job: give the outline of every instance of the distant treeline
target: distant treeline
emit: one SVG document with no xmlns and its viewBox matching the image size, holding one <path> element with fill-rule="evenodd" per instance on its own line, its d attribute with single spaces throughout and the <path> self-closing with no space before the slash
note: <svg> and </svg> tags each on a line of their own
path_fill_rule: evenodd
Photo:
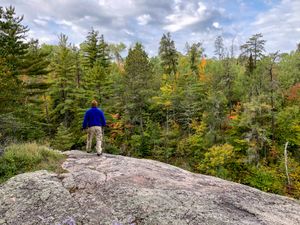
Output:
<svg viewBox="0 0 300 225">
<path fill-rule="evenodd" d="M 127 47 L 123 44 L 109 44 L 100 33 L 92 28 L 79 48 L 69 43 L 66 35 L 60 34 L 58 45 L 39 44 L 37 40 L 25 40 L 29 29 L 22 24 L 23 17 L 17 16 L 13 7 L 6 8 L 0 7 L 0 145 L 5 146 L 11 143 L 38 140 L 60 150 L 75 149 L 84 149 L 86 136 L 80 131 L 84 113 L 93 99 L 98 100 L 107 118 L 108 125 L 105 129 L 105 151 L 111 153 L 139 157 L 151 158 L 173 164 L 192 171 L 216 176 L 249 185 L 266 191 L 300 198 L 300 47 L 289 53 L 266 53 L 264 47 L 266 42 L 261 34 L 254 34 L 240 49 L 241 54 L 237 58 L 229 50 L 233 46 L 224 46 L 222 36 L 217 37 L 215 43 L 215 57 L 211 59 L 204 58 L 204 50 L 201 42 L 187 44 L 185 54 L 179 53 L 169 32 L 163 35 L 159 44 L 159 55 L 150 58 L 141 43 L 137 43 L 128 49 L 128 57 L 122 58 L 123 52 Z M 287 148 L 287 161 L 284 157 L 285 144 Z"/>
</svg>

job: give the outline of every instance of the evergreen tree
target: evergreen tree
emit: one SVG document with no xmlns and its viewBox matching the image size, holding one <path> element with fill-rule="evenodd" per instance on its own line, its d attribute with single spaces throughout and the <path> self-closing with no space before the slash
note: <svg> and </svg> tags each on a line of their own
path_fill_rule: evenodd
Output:
<svg viewBox="0 0 300 225">
<path fill-rule="evenodd" d="M 125 72 L 123 80 L 124 90 L 123 101 L 124 99 L 125 112 L 130 122 L 134 124 L 139 124 L 142 132 L 144 125 L 143 116 L 150 97 L 152 93 L 150 88 L 153 75 L 152 71 L 152 67 L 148 58 L 148 56 L 144 50 L 142 44 L 136 43 L 134 47 L 130 49 L 125 63 Z"/>
<path fill-rule="evenodd" d="M 97 60 L 99 56 L 98 42 L 98 38 L 99 32 L 94 30 L 93 27 L 91 31 L 90 30 L 86 38 L 87 40 L 82 44 L 81 48 L 83 52 L 84 62 L 84 66 L 87 68 L 91 68 L 95 65 Z"/>
<path fill-rule="evenodd" d="M 70 132 L 70 130 L 61 123 L 58 127 L 57 130 L 56 134 L 51 144 L 55 149 L 64 151 L 66 150 L 70 150 L 74 142 L 74 138 L 72 132 Z"/>
<path fill-rule="evenodd" d="M 102 34 L 99 38 L 99 32 L 94 30 L 93 27 L 92 29 L 88 34 L 87 39 L 82 45 L 83 56 L 84 58 L 85 63 L 84 63 L 86 68 L 93 68 L 93 66 L 98 65 L 102 66 L 103 68 L 107 68 L 110 64 L 110 57 L 109 55 L 110 53 L 108 44 L 104 41 L 104 37 Z"/>
<path fill-rule="evenodd" d="M 81 46 L 81 50 L 83 54 L 84 65 L 85 65 L 82 78 L 83 83 L 82 87 L 84 90 L 84 97 L 88 102 L 91 99 L 98 99 L 102 103 L 106 103 L 107 99 L 110 94 L 110 90 L 109 88 L 110 84 L 108 78 L 110 62 L 110 52 L 109 45 L 104 41 L 104 37 L 102 34 L 99 38 L 99 32 L 92 29 L 87 37 L 87 39 Z"/>
<path fill-rule="evenodd" d="M 105 130 L 106 134 L 107 152 L 124 154 L 161 160 L 191 170 L 221 177 L 253 186 L 271 192 L 288 194 L 294 197 L 300 198 L 300 152 L 300 47 L 289 53 L 264 55 L 265 41 L 260 34 L 253 35 L 241 48 L 240 63 L 234 57 L 233 50 L 230 57 L 226 56 L 222 37 L 218 36 L 215 42 L 215 58 L 200 59 L 203 49 L 199 42 L 188 47 L 186 56 L 177 52 L 170 33 L 164 34 L 160 42 L 159 55 L 150 59 L 141 44 L 136 44 L 129 51 L 127 58 L 124 61 L 122 51 L 127 47 L 123 44 L 107 45 L 103 36 L 93 29 L 89 33 L 79 49 L 69 44 L 65 35 L 61 35 L 59 44 L 39 46 L 38 42 L 26 40 L 28 28 L 22 24 L 23 17 L 16 16 L 14 7 L 0 8 L 0 146 L 12 141 L 35 139 L 43 142 L 43 137 L 51 138 L 51 145 L 60 150 L 74 148 L 79 149 L 84 146 L 85 137 L 80 130 L 84 113 L 92 99 L 97 99 L 105 112 L 109 126 Z M 285 180 L 283 153 L 285 143 L 288 147 L 289 184 Z M 109 60 L 111 56 L 115 62 Z"/>
<path fill-rule="evenodd" d="M 104 67 L 100 65 L 96 65 L 93 67 L 86 71 L 83 80 L 83 87 L 85 91 L 86 100 L 87 99 L 98 99 L 102 104 L 105 100 L 106 102 L 106 97 L 108 97 L 109 87 L 108 74 Z"/>
<path fill-rule="evenodd" d="M 188 54 L 190 65 L 190 69 L 196 74 L 198 74 L 198 64 L 199 66 L 201 55 L 202 57 L 203 49 L 202 45 L 199 41 L 198 43 L 194 43 L 190 46 L 188 50 Z"/>
<path fill-rule="evenodd" d="M 122 43 L 116 44 L 110 44 L 109 47 L 111 53 L 113 58 L 114 58 L 116 62 L 119 66 L 121 66 L 119 65 L 123 63 L 123 57 L 121 56 L 121 52 L 122 52 L 126 49 L 126 45 L 125 44 L 121 42 Z"/>
<path fill-rule="evenodd" d="M 36 132 L 36 139 L 38 134 L 39 133 L 45 132 L 49 131 L 46 116 L 43 112 L 43 105 L 45 101 L 44 97 L 50 86 L 49 82 L 47 80 L 47 76 L 49 72 L 48 67 L 50 61 L 47 59 L 48 53 L 42 50 L 39 45 L 37 40 L 31 40 L 29 43 L 29 47 L 26 59 L 23 63 L 28 64 L 27 75 L 23 75 L 23 83 L 25 97 L 23 107 L 24 105 L 24 110 L 22 113 L 23 120 L 24 119 L 31 121 L 30 126 L 32 131 Z"/>
<path fill-rule="evenodd" d="M 21 24 L 23 17 L 16 16 L 15 8 L 11 6 L 7 8 L 0 7 L 0 66 L 1 70 L 0 85 L 0 90 L 1 106 L 0 112 L 11 111 L 12 108 L 10 106 L 13 104 L 20 103 L 22 95 L 21 91 L 22 89 L 22 82 L 19 75 L 23 74 L 24 69 L 23 62 L 29 46 L 25 41 L 26 33 L 28 32 L 28 28 Z"/>
<path fill-rule="evenodd" d="M 76 87 L 79 88 L 81 87 L 83 76 L 83 72 L 81 63 L 80 58 L 80 52 L 78 48 L 74 46 L 73 47 L 72 51 L 74 52 L 75 69 L 76 77 Z"/>
<path fill-rule="evenodd" d="M 104 37 L 105 36 L 101 35 L 98 42 L 98 59 L 101 67 L 102 66 L 104 68 L 108 68 L 110 64 L 110 52 L 109 45 L 104 41 Z"/>
<path fill-rule="evenodd" d="M 161 64 L 166 74 L 171 75 L 172 73 L 175 75 L 177 70 L 178 60 L 178 55 L 177 50 L 176 50 L 174 41 L 171 38 L 170 32 L 166 34 L 163 34 L 162 38 L 161 38 L 159 50 L 159 55 L 161 59 Z"/>
<path fill-rule="evenodd" d="M 27 43 L 25 43 L 26 34 L 29 30 L 27 27 L 21 24 L 23 20 L 23 16 L 16 16 L 15 8 L 11 6 L 6 8 L 0 7 L 0 57 L 5 59 L 5 63 L 10 72 L 12 76 L 16 76 L 21 74 L 23 69 L 22 63 L 29 47 Z"/>
<path fill-rule="evenodd" d="M 218 36 L 215 41 L 214 46 L 215 44 L 215 50 L 214 52 L 216 56 L 217 54 L 218 59 L 221 60 L 224 58 L 225 51 L 224 46 L 223 40 L 222 36 Z"/>
<path fill-rule="evenodd" d="M 48 87 L 43 80 L 42 76 L 47 74 L 48 72 L 46 68 L 49 63 L 45 60 L 46 55 L 41 52 L 36 41 L 26 42 L 26 34 L 29 30 L 26 26 L 22 25 L 23 16 L 16 16 L 14 7 L 11 6 L 4 9 L 5 8 L 0 7 L 0 66 L 1 70 L 0 79 L 0 117 L 4 119 L 9 118 L 16 121 L 13 128 L 15 137 L 23 139 L 33 138 L 39 136 L 39 126 L 35 126 L 43 119 L 39 115 L 41 114 L 40 107 L 39 95 Z M 8 122 L 8 127 L 2 127 L 3 129 L 10 130 Z"/>
<path fill-rule="evenodd" d="M 296 51 L 299 52 L 300 52 L 300 42 L 299 44 L 298 42 Z"/>
<path fill-rule="evenodd" d="M 249 39 L 245 44 L 240 47 L 242 54 L 241 52 L 241 57 L 246 57 L 248 66 L 247 67 L 251 75 L 253 71 L 255 69 L 257 65 L 257 61 L 261 59 L 264 55 L 265 54 L 263 54 L 265 50 L 264 46 L 266 42 L 267 41 L 260 39 L 264 36 L 263 35 L 259 33 L 260 34 L 256 34 L 249 38 Z"/>
<path fill-rule="evenodd" d="M 71 46 L 67 43 L 68 37 L 62 33 L 59 38 L 59 45 L 55 52 L 54 57 L 54 61 L 52 62 L 53 74 L 53 82 L 50 94 L 52 99 L 52 110 L 51 114 L 54 125 L 56 126 L 62 122 L 63 122 L 64 126 L 69 127 L 71 122 L 74 117 L 73 110 L 73 93 L 75 89 L 76 85 L 75 80 L 76 80 L 75 73 L 75 69 Z"/>
</svg>

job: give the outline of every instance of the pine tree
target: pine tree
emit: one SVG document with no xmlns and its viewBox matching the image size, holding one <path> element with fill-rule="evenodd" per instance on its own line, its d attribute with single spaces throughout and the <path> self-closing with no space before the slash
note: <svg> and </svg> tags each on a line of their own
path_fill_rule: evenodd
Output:
<svg viewBox="0 0 300 225">
<path fill-rule="evenodd" d="M 0 83 L 0 114 L 1 118 L 7 118 L 9 112 L 12 120 L 16 120 L 14 131 L 15 129 L 14 136 L 17 137 L 17 136 L 18 124 L 20 124 L 20 129 L 18 132 L 22 132 L 20 137 L 25 139 L 38 135 L 40 127 L 36 124 L 42 121 L 42 117 L 39 116 L 41 113 L 39 105 L 40 103 L 39 96 L 47 87 L 44 82 L 42 76 L 48 73 L 47 69 L 48 63 L 46 59 L 46 55 L 41 52 L 36 41 L 26 42 L 26 35 L 29 30 L 26 26 L 22 25 L 23 16 L 16 16 L 14 7 L 11 6 L 4 9 L 0 6 L 0 66 L 1 70 Z"/>
<path fill-rule="evenodd" d="M 162 38 L 161 38 L 159 50 L 159 55 L 161 59 L 161 64 L 163 68 L 165 73 L 169 75 L 173 74 L 175 75 L 177 70 L 178 60 L 178 55 L 177 50 L 176 50 L 174 41 L 171 38 L 170 32 L 166 34 L 163 34 Z"/>
<path fill-rule="evenodd" d="M 214 52 L 216 56 L 217 54 L 218 59 L 221 60 L 224 58 L 225 51 L 224 46 L 223 40 L 222 36 L 218 36 L 215 41 L 214 46 L 215 44 L 215 50 Z"/>
<path fill-rule="evenodd" d="M 109 84 L 108 78 L 110 63 L 110 52 L 109 45 L 104 41 L 104 37 L 102 34 L 99 38 L 99 32 L 92 29 L 87 37 L 87 39 L 81 46 L 81 52 L 83 53 L 84 65 L 84 69 L 82 79 L 83 82 L 81 87 L 85 90 L 84 97 L 90 101 L 92 99 L 98 99 L 101 103 L 105 102 L 108 95 L 110 83 Z"/>
<path fill-rule="evenodd" d="M 299 54 L 300 50 L 300 43 L 298 43 L 297 46 L 296 52 L 298 52 Z"/>
<path fill-rule="evenodd" d="M 261 39 L 263 36 L 263 35 L 259 33 L 260 34 L 256 34 L 249 38 L 249 39 L 245 44 L 240 47 L 242 54 L 241 52 L 241 57 L 246 57 L 248 66 L 247 64 L 248 71 L 252 74 L 257 65 L 257 61 L 261 59 L 264 55 L 263 53 L 265 50 L 264 46 L 266 42 L 265 40 L 261 40 Z"/>
<path fill-rule="evenodd" d="M 80 88 L 81 86 L 83 74 L 83 72 L 80 59 L 80 53 L 79 49 L 75 46 L 73 46 L 72 50 L 74 53 L 75 68 L 76 78 L 76 88 Z"/>
<path fill-rule="evenodd" d="M 53 83 L 50 94 L 52 99 L 52 111 L 51 113 L 54 124 L 56 126 L 62 122 L 68 128 L 74 117 L 73 106 L 73 94 L 75 90 L 76 84 L 76 78 L 74 62 L 74 57 L 71 46 L 67 43 L 68 37 L 62 33 L 59 38 L 59 45 L 54 54 L 54 61 L 52 62 L 53 72 Z"/>
<path fill-rule="evenodd" d="M 44 51 L 40 48 L 37 40 L 31 40 L 29 43 L 29 47 L 26 59 L 23 64 L 28 65 L 27 74 L 22 77 L 25 97 L 23 107 L 24 105 L 24 110 L 22 113 L 23 120 L 24 119 L 31 121 L 30 126 L 32 131 L 36 133 L 49 131 L 46 116 L 43 112 L 44 97 L 50 85 L 46 77 L 49 73 L 48 66 L 50 62 L 47 59 L 48 53 Z M 30 128 L 28 133 L 31 133 Z"/>
<path fill-rule="evenodd" d="M 0 95 L 1 101 L 0 105 L 1 106 L 0 112 L 11 111 L 12 109 L 10 106 L 18 102 L 20 103 L 22 95 L 21 91 L 22 89 L 22 83 L 20 79 L 20 75 L 23 74 L 24 68 L 23 63 L 26 54 L 28 50 L 28 44 L 24 42 L 28 28 L 21 24 L 23 17 L 16 16 L 14 7 L 11 6 L 7 8 L 0 7 L 0 66 L 1 70 L 0 85 Z"/>
<path fill-rule="evenodd" d="M 116 44 L 110 44 L 109 47 L 110 51 L 118 66 L 119 66 L 123 63 L 123 59 L 121 55 L 121 51 L 122 52 L 126 49 L 126 45 L 125 44 L 121 42 L 122 43 Z"/>
<path fill-rule="evenodd" d="M 104 41 L 104 37 L 105 36 L 101 35 L 98 42 L 98 55 L 100 66 L 101 66 L 106 69 L 107 68 L 109 67 L 110 63 L 110 54 L 109 45 Z"/>
<path fill-rule="evenodd" d="M 99 56 L 98 47 L 98 38 L 99 32 L 94 30 L 93 27 L 92 29 L 88 34 L 86 38 L 86 41 L 81 45 L 81 49 L 83 53 L 84 61 L 84 66 L 87 68 L 91 68 L 95 65 L 97 60 Z"/>
<path fill-rule="evenodd" d="M 74 142 L 74 138 L 72 134 L 68 128 L 61 123 L 57 129 L 56 135 L 55 136 L 51 144 L 55 149 L 64 151 L 66 150 L 70 150 L 70 149 Z"/>
<path fill-rule="evenodd" d="M 82 50 L 85 63 L 84 64 L 86 68 L 87 69 L 92 68 L 96 65 L 100 65 L 104 68 L 108 68 L 110 64 L 110 57 L 109 55 L 110 53 L 108 44 L 104 41 L 104 37 L 102 34 L 99 38 L 99 32 L 94 30 L 92 27 L 92 30 L 88 33 L 87 40 L 82 44 L 81 48 Z"/>
<path fill-rule="evenodd" d="M 189 59 L 190 65 L 190 69 L 196 74 L 198 74 L 198 66 L 200 62 L 200 59 L 202 55 L 203 51 L 202 45 L 199 41 L 198 43 L 194 43 L 189 47 L 188 52 Z"/>
<path fill-rule="evenodd" d="M 23 69 L 22 64 L 24 58 L 27 52 L 29 46 L 28 43 L 25 43 L 26 34 L 29 30 L 27 27 L 21 24 L 23 20 L 23 16 L 16 16 L 15 8 L 11 6 L 4 9 L 0 6 L 0 57 L 5 59 L 5 63 L 10 72 L 12 76 L 16 76 L 21 74 Z"/>
<path fill-rule="evenodd" d="M 148 56 L 144 50 L 142 45 L 136 42 L 134 48 L 130 49 L 125 63 L 125 72 L 123 80 L 124 93 L 123 98 L 125 102 L 125 112 L 128 118 L 131 123 L 138 123 L 143 131 L 143 114 L 148 103 L 151 92 L 151 80 L 153 76 L 152 71 L 152 67 L 149 61 Z"/>
</svg>

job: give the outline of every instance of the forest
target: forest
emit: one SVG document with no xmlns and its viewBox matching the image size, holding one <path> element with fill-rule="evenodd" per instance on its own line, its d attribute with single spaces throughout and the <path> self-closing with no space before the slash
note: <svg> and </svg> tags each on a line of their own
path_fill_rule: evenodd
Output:
<svg viewBox="0 0 300 225">
<path fill-rule="evenodd" d="M 277 52 L 269 53 L 265 51 L 266 41 L 261 33 L 253 34 L 240 48 L 238 57 L 233 47 L 224 45 L 223 36 L 218 36 L 215 41 L 215 56 L 210 58 L 205 56 L 205 49 L 201 42 L 186 44 L 186 51 L 182 53 L 178 51 L 170 33 L 162 34 L 157 55 L 149 57 L 141 42 L 129 46 L 121 43 L 111 43 L 98 31 L 91 28 L 83 42 L 78 47 L 68 41 L 68 37 L 64 34 L 59 35 L 57 45 L 39 44 L 39 40 L 27 39 L 29 28 L 23 24 L 23 16 L 17 15 L 13 6 L 5 8 L 0 6 L 0 148 L 4 149 L 13 143 L 40 143 L 62 151 L 76 149 L 85 151 L 86 135 L 81 129 L 84 114 L 93 99 L 97 100 L 107 119 L 105 130 L 105 153 L 152 159 L 175 165 L 193 172 L 215 176 L 254 187 L 265 191 L 300 199 L 300 44 L 295 43 L 295 50 L 288 53 Z"/>
</svg>

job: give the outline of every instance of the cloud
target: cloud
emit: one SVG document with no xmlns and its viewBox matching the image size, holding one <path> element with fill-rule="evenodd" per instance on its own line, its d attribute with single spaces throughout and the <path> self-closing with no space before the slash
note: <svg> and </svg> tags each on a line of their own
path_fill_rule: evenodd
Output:
<svg viewBox="0 0 300 225">
<path fill-rule="evenodd" d="M 267 41 L 266 45 L 268 50 L 273 52 L 278 50 L 285 51 L 289 51 L 296 48 L 296 44 L 300 41 L 300 1 L 296 0 L 284 0 L 277 4 L 266 12 L 258 14 L 255 21 L 251 25 L 251 29 L 257 33 L 262 33 Z"/>
<path fill-rule="evenodd" d="M 221 28 L 220 27 L 220 24 L 217 22 L 213 22 L 212 26 L 217 29 Z"/>
<path fill-rule="evenodd" d="M 129 35 L 132 36 L 134 35 L 134 33 L 126 29 L 123 29 L 124 32 Z"/>
<path fill-rule="evenodd" d="M 214 41 L 218 35 L 223 35 L 225 43 L 231 43 L 233 38 L 237 45 L 243 44 L 252 34 L 262 32 L 267 40 L 267 49 L 281 49 L 285 51 L 293 49 L 299 40 L 300 24 L 298 13 L 300 9 L 300 0 L 255 0 L 251 1 L 241 0 L 167 0 L 91 0 L 87 1 L 79 0 L 58 0 L 54 1 L 44 0 L 0 0 L 3 6 L 14 5 L 18 16 L 24 14 L 24 24 L 30 28 L 29 37 L 37 38 L 42 42 L 53 44 L 58 42 L 57 36 L 61 33 L 67 34 L 71 43 L 78 44 L 84 41 L 89 31 L 92 27 L 104 35 L 105 39 L 110 42 L 123 42 L 129 45 L 137 41 L 142 42 L 145 46 L 146 51 L 156 54 L 161 36 L 166 32 L 170 32 L 178 50 L 183 51 L 186 42 L 202 42 L 208 55 L 213 55 Z"/>
<path fill-rule="evenodd" d="M 145 14 L 143 15 L 142 15 L 138 17 L 137 18 L 138 24 L 141 25 L 145 25 L 149 23 L 149 20 L 150 22 L 152 18 L 151 17 L 149 14 Z"/>
<path fill-rule="evenodd" d="M 207 8 L 204 4 L 200 2 L 198 4 L 198 8 L 197 6 L 196 8 L 194 3 L 186 3 L 182 4 L 182 1 L 177 0 L 175 3 L 174 12 L 166 17 L 167 25 L 164 26 L 164 29 L 170 32 L 175 32 L 185 28 L 200 21 L 206 20 L 205 19 Z"/>
<path fill-rule="evenodd" d="M 45 26 L 49 23 L 47 21 L 40 19 L 35 19 L 32 21 L 38 25 L 43 26 Z"/>
<path fill-rule="evenodd" d="M 40 31 L 42 30 L 37 31 L 29 30 L 28 34 L 28 38 L 31 39 L 37 39 L 38 37 L 39 42 L 42 43 L 53 43 L 58 40 L 58 35 L 54 34 L 55 33 L 49 34 L 48 32 Z"/>
</svg>

